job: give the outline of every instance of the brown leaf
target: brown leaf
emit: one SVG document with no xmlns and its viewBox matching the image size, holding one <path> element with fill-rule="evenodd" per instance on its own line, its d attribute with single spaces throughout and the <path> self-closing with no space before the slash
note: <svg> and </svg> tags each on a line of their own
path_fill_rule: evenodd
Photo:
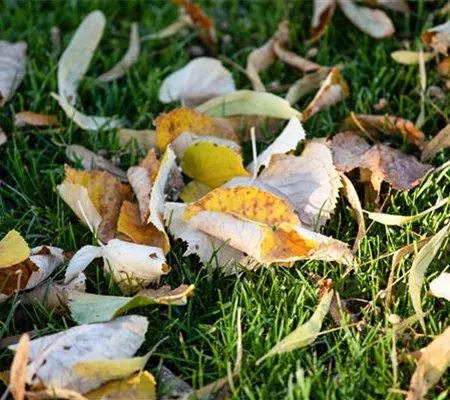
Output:
<svg viewBox="0 0 450 400">
<path fill-rule="evenodd" d="M 146 151 L 152 148 L 156 148 L 156 130 L 142 130 L 124 129 L 120 129 L 117 134 L 119 139 L 120 144 L 123 148 L 131 143 L 135 142 L 140 150 Z"/>
<path fill-rule="evenodd" d="M 336 3 L 335 0 L 314 0 L 313 6 L 314 4 L 313 16 L 310 29 L 311 36 L 313 41 L 318 39 L 324 34 L 327 27 L 333 15 Z"/>
<path fill-rule="evenodd" d="M 57 115 L 48 115 L 36 113 L 29 111 L 23 111 L 25 112 L 20 112 L 15 115 L 15 126 L 20 127 L 24 127 L 22 126 L 29 125 L 39 127 L 45 127 L 49 126 L 52 127 L 56 127 L 60 126 L 60 124 L 56 116 Z"/>
<path fill-rule="evenodd" d="M 342 172 L 347 173 L 360 166 L 361 160 L 364 155 L 371 147 L 371 146 L 365 139 L 351 131 L 339 133 L 333 137 L 331 146 L 332 148 L 333 158 L 336 168 Z"/>
<path fill-rule="evenodd" d="M 15 400 L 25 400 L 25 394 L 26 372 L 28 361 L 28 355 L 29 351 L 30 337 L 25 332 L 21 337 L 19 342 L 17 348 L 11 367 L 10 376 L 10 389 L 13 396 Z"/>
<path fill-rule="evenodd" d="M 291 85 L 286 95 L 285 99 L 292 105 L 296 104 L 302 98 L 314 90 L 320 88 L 322 81 L 326 78 L 327 74 L 327 70 L 321 68 L 321 70 L 306 75 L 302 78 L 298 80 Z"/>
<path fill-rule="evenodd" d="M 426 143 L 422 151 L 422 155 L 421 157 L 422 161 L 426 161 L 432 159 L 437 153 L 446 148 L 450 147 L 450 124 L 445 127 L 430 141 Z"/>
<path fill-rule="evenodd" d="M 339 102 L 349 96 L 349 88 L 347 83 L 341 75 L 337 67 L 333 67 L 317 93 L 311 102 L 302 113 L 303 117 L 303 121 L 305 121 L 318 112 Z"/>
<path fill-rule="evenodd" d="M 11 98 L 25 76 L 25 71 L 27 58 L 26 56 L 27 44 L 23 41 L 15 43 L 12 43 L 2 40 L 0 42 L 0 108 Z"/>
<path fill-rule="evenodd" d="M 450 57 L 445 57 L 438 65 L 438 70 L 439 74 L 445 78 L 450 78 Z"/>
<path fill-rule="evenodd" d="M 33 272 L 39 269 L 29 258 L 24 261 L 6 268 L 0 268 L 0 294 L 10 295 L 16 290 L 25 288 Z"/>
<path fill-rule="evenodd" d="M 422 41 L 441 53 L 448 56 L 448 49 L 450 42 L 450 21 L 447 21 L 446 23 L 433 27 L 422 33 Z"/>
</svg>

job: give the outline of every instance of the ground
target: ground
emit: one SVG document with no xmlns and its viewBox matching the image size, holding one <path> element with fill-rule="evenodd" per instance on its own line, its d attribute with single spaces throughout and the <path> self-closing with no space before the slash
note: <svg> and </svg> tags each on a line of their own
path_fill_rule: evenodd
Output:
<svg viewBox="0 0 450 400">
<path fill-rule="evenodd" d="M 239 377 L 230 388 L 233 398 L 266 399 L 283 398 L 302 399 L 403 398 L 389 389 L 394 388 L 391 358 L 392 340 L 388 318 L 392 312 L 403 318 L 413 315 L 406 279 L 411 257 L 400 264 L 391 308 L 387 309 L 382 298 L 376 296 L 386 287 L 393 252 L 400 247 L 437 232 L 450 215 L 448 207 L 401 228 L 371 224 L 358 252 L 358 266 L 352 269 L 325 262 L 299 262 L 292 268 L 263 269 L 228 277 L 199 264 L 195 257 L 182 258 L 184 245 L 177 241 L 168 258 L 173 271 L 162 281 L 170 284 L 189 283 L 196 284 L 196 294 L 186 307 L 150 307 L 138 309 L 137 313 L 148 316 L 150 324 L 142 354 L 161 339 L 167 337 L 150 360 L 149 368 L 156 374 L 160 361 L 196 388 L 231 373 L 236 357 L 237 308 L 242 307 L 244 359 Z M 139 61 L 123 79 L 107 84 L 97 84 L 93 78 L 112 67 L 122 56 L 127 46 L 130 23 L 138 21 L 141 36 L 155 32 L 177 19 L 177 8 L 168 1 L 84 2 L 74 0 L 65 2 L 25 2 L 5 1 L 0 6 L 0 39 L 27 41 L 29 59 L 26 77 L 15 96 L 0 112 L 0 124 L 11 139 L 0 150 L 0 238 L 11 229 L 19 230 L 31 245 L 48 244 L 72 251 L 92 242 L 91 235 L 59 197 L 54 187 L 62 180 L 65 158 L 63 144 L 78 143 L 94 151 L 105 150 L 109 156 L 119 155 L 122 168 L 134 165 L 141 154 L 120 149 L 114 132 L 85 132 L 70 124 L 49 94 L 57 89 L 56 71 L 59 55 L 52 50 L 50 30 L 54 25 L 60 27 L 64 47 L 87 12 L 102 9 L 107 19 L 106 31 L 79 93 L 85 113 L 99 115 L 121 115 L 133 129 L 151 128 L 153 119 L 161 112 L 173 108 L 158 101 L 158 91 L 163 78 L 184 65 L 191 57 L 189 49 L 200 44 L 196 33 L 161 41 L 144 41 Z M 420 111 L 419 75 L 417 66 L 401 66 L 390 59 L 390 52 L 402 47 L 406 39 L 414 50 L 421 48 L 420 32 L 445 20 L 437 15 L 438 2 L 418 1 L 413 3 L 410 16 L 389 12 L 396 26 L 396 34 L 390 39 L 375 40 L 362 33 L 337 10 L 326 36 L 315 45 L 319 51 L 314 61 L 324 65 L 343 64 L 343 74 L 350 84 L 351 95 L 345 102 L 315 116 L 304 125 L 308 137 L 330 137 L 339 132 L 339 122 L 351 112 L 374 113 L 374 106 L 381 97 L 388 101 L 387 112 L 415 121 Z M 313 5 L 306 1 L 210 1 L 200 3 L 216 21 L 220 43 L 217 55 L 233 73 L 238 88 L 251 88 L 248 79 L 229 60 L 244 67 L 249 51 L 271 37 L 282 17 L 290 18 L 291 50 L 304 56 Z M 349 300 L 350 308 L 367 323 L 362 329 L 344 328 L 320 336 L 314 344 L 286 355 L 272 357 L 256 367 L 254 362 L 300 323 L 309 319 L 317 304 L 316 285 L 307 277 L 310 271 L 332 279 L 341 298 Z M 57 316 L 37 307 L 26 307 L 13 300 L 0 310 L 0 338 L 37 328 L 40 334 L 53 333 L 73 325 L 69 316 Z M 449 194 L 450 185 L 448 173 L 429 176 L 418 188 L 406 193 L 394 192 L 386 212 L 409 215 L 422 211 Z M 13 127 L 14 114 L 24 110 L 59 115 L 68 128 L 57 133 L 31 128 Z M 352 244 L 357 226 L 347 202 L 341 198 L 334 216 L 322 232 Z M 430 311 L 426 318 L 428 336 L 438 334 L 450 323 L 450 305 L 426 295 L 423 308 Z M 427 101 L 424 133 L 431 138 L 446 124 L 449 108 L 447 91 L 445 101 Z M 264 82 L 292 83 L 301 76 L 297 71 L 278 62 L 261 75 Z M 92 292 L 118 294 L 118 290 L 94 265 L 89 268 L 89 286 Z M 400 355 L 422 348 L 430 338 L 408 335 L 397 342 Z M 415 364 L 410 360 L 400 364 L 397 389 L 407 389 Z M 444 269 L 449 253 L 445 247 L 430 266 L 427 281 Z M 447 373 L 427 398 L 446 398 L 450 381 Z M 441 85 L 433 63 L 427 66 L 428 85 Z M 11 359 L 10 351 L 0 352 L 1 369 L 7 368 Z M 448 151 L 433 159 L 433 165 L 441 165 L 448 158 Z M 333 320 L 328 316 L 322 330 L 334 329 Z M 309 97 L 295 106 L 300 110 L 310 101 Z M 374 307 L 365 307 L 374 300 Z"/>
</svg>

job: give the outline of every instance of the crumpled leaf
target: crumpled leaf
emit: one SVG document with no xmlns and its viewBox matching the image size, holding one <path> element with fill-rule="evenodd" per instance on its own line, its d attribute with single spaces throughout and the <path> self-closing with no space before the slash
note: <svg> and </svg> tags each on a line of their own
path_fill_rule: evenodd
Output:
<svg viewBox="0 0 450 400">
<path fill-rule="evenodd" d="M 88 171 L 98 169 L 106 171 L 123 181 L 127 181 L 127 174 L 120 168 L 102 156 L 99 155 L 80 145 L 68 145 L 65 151 L 66 155 L 71 161 L 75 162 L 80 161 L 83 168 Z"/>
<path fill-rule="evenodd" d="M 131 67 L 138 61 L 140 50 L 140 43 L 139 36 L 138 25 L 135 21 L 131 26 L 130 37 L 129 42 L 129 46 L 127 51 L 123 58 L 110 70 L 99 76 L 97 80 L 101 82 L 109 82 L 120 78 L 124 76 Z"/>
<path fill-rule="evenodd" d="M 324 34 L 327 27 L 333 15 L 336 3 L 335 0 L 314 0 L 313 5 L 313 15 L 311 23 L 310 31 L 313 41 L 317 40 Z"/>
<path fill-rule="evenodd" d="M 408 286 L 409 286 L 409 291 L 413 307 L 417 315 L 424 330 L 425 330 L 424 315 L 421 304 L 421 290 L 423 283 L 425 274 L 430 264 L 439 251 L 448 234 L 450 227 L 450 223 L 443 228 L 424 245 L 418 253 L 413 262 L 410 270 Z"/>
<path fill-rule="evenodd" d="M 315 341 L 321 329 L 323 321 L 329 310 L 334 293 L 334 290 L 329 290 L 321 299 L 317 308 L 312 317 L 306 322 L 298 327 L 291 333 L 279 342 L 264 356 L 257 361 L 258 365 L 267 358 L 277 354 L 288 352 L 307 346 Z"/>
<path fill-rule="evenodd" d="M 27 243 L 20 234 L 20 233 L 14 230 L 11 230 L 6 234 L 0 242 L 0 269 L 7 268 L 15 264 L 17 264 L 25 260 L 29 257 L 30 253 L 29 247 Z"/>
<path fill-rule="evenodd" d="M 197 181 L 193 180 L 188 183 L 180 194 L 180 198 L 183 202 L 188 203 L 194 202 L 200 199 L 206 194 L 212 190 L 212 188 L 208 186 Z"/>
<path fill-rule="evenodd" d="M 300 101 L 299 100 L 314 90 L 320 88 L 322 82 L 326 77 L 328 73 L 326 69 L 322 69 L 315 72 L 307 74 L 303 77 L 292 84 L 289 88 L 285 98 L 292 106 Z"/>
<path fill-rule="evenodd" d="M 448 301 L 450 301 L 450 274 L 446 272 L 442 273 L 430 283 L 430 292 L 431 292 L 433 296 L 446 299 Z"/>
<path fill-rule="evenodd" d="M 93 294 L 83 293 L 76 291 L 71 292 L 69 296 L 70 302 L 70 307 L 73 319 L 80 324 L 108 321 L 116 317 L 125 313 L 134 308 L 143 307 L 154 304 L 182 306 L 187 304 L 187 299 L 193 295 L 194 289 L 194 285 L 181 285 L 173 290 L 168 286 L 164 286 L 156 290 L 150 289 L 142 290 L 133 297 L 106 296 Z"/>
<path fill-rule="evenodd" d="M 58 96 L 53 95 L 58 101 L 68 116 L 74 113 L 70 106 L 75 104 L 77 99 L 77 91 L 79 83 L 84 77 L 94 54 L 101 39 L 106 22 L 104 15 L 101 11 L 97 10 L 87 15 L 78 28 L 71 40 L 68 46 L 64 51 L 60 59 L 58 67 Z M 77 119 L 82 119 L 81 114 Z M 80 124 L 73 118 L 75 123 Z M 91 128 L 82 128 L 85 129 L 93 129 Z"/>
<path fill-rule="evenodd" d="M 422 218 L 432 212 L 447 204 L 450 200 L 450 198 L 446 198 L 439 201 L 433 206 L 421 212 L 411 216 L 397 215 L 382 213 L 363 211 L 368 215 L 369 219 L 373 220 L 387 226 L 399 226 L 403 225 L 420 220 Z"/>
<path fill-rule="evenodd" d="M 395 29 L 391 20 L 383 11 L 355 5 L 353 0 L 336 0 L 346 17 L 358 28 L 372 37 L 379 39 L 393 35 L 395 33 Z"/>
<path fill-rule="evenodd" d="M 347 83 L 342 77 L 338 68 L 333 67 L 313 99 L 303 112 L 303 120 L 305 121 L 318 112 L 339 102 L 349 96 L 349 88 Z"/>
<path fill-rule="evenodd" d="M 85 130 L 89 130 L 96 131 L 101 129 L 106 130 L 116 129 L 122 125 L 122 121 L 115 116 L 111 117 L 91 116 L 86 115 L 80 112 L 76 109 L 63 98 L 54 93 L 51 93 L 51 96 L 56 100 L 63 110 L 69 119 L 73 120 L 73 122 L 81 128 Z"/>
<path fill-rule="evenodd" d="M 40 114 L 29 111 L 19 112 L 19 113 L 15 114 L 15 119 L 14 124 L 18 127 L 22 127 L 28 125 L 39 127 L 46 127 L 48 126 L 53 127 L 57 127 L 61 125 L 55 115 L 50 115 Z"/>
<path fill-rule="evenodd" d="M 236 152 L 225 146 L 221 146 L 206 142 L 199 142 L 190 146 L 185 152 L 181 162 L 181 166 L 184 173 L 190 177 L 212 188 L 218 187 L 236 176 L 248 176 L 249 174 L 244 167 L 242 157 Z"/>
<path fill-rule="evenodd" d="M 23 41 L 12 43 L 2 40 L 0 42 L 0 107 L 2 107 L 13 95 L 24 78 L 26 71 L 26 64 L 27 58 L 26 56 L 27 44 Z"/>
<path fill-rule="evenodd" d="M 92 379 L 78 376 L 72 369 L 73 365 L 80 361 L 125 359 L 133 356 L 143 343 L 148 326 L 147 318 L 141 316 L 131 315 L 118 318 L 110 322 L 98 324 L 77 326 L 62 332 L 45 336 L 32 340 L 30 344 L 29 364 L 27 368 L 27 384 L 34 386 L 42 383 L 49 388 L 56 387 L 77 391 L 83 394 L 102 385 L 102 380 Z M 8 347 L 12 350 L 17 350 L 17 345 Z"/>
<path fill-rule="evenodd" d="M 25 393 L 26 373 L 28 361 L 28 355 L 29 351 L 30 339 L 29 335 L 25 333 L 21 337 L 19 342 L 17 348 L 11 367 L 10 376 L 10 389 L 13 396 L 14 400 L 25 400 Z"/>
<path fill-rule="evenodd" d="M 92 229 L 98 232 L 99 239 L 105 243 L 114 237 L 121 207 L 123 202 L 127 200 L 131 200 L 131 194 L 130 187 L 122 184 L 115 178 L 106 172 L 94 171 L 79 171 L 66 166 L 66 177 L 62 184 L 57 187 L 59 193 L 64 200 L 72 209 L 82 221 Z"/>
<path fill-rule="evenodd" d="M 450 124 L 445 127 L 432 139 L 424 145 L 422 152 L 421 161 L 427 161 L 433 158 L 437 153 L 446 148 L 450 147 Z"/>
<path fill-rule="evenodd" d="M 236 90 L 234 81 L 232 75 L 222 64 L 219 60 L 207 57 L 200 57 L 191 61 L 184 67 L 168 76 L 163 82 L 160 88 L 159 95 L 159 100 L 164 103 L 169 103 L 175 101 L 180 100 L 184 106 L 193 108 L 211 99 L 234 92 Z"/>
<path fill-rule="evenodd" d="M 445 55 L 448 55 L 448 48 L 450 44 L 450 21 L 448 21 L 443 24 L 433 27 L 422 33 L 422 41 L 430 46 L 434 49 Z"/>
<path fill-rule="evenodd" d="M 420 52 L 417 52 L 405 50 L 399 50 L 391 53 L 391 58 L 395 61 L 400 64 L 409 65 L 414 65 L 419 64 L 419 58 Z M 425 52 L 423 53 L 424 61 L 425 62 L 427 62 L 434 58 L 434 54 Z"/>
<path fill-rule="evenodd" d="M 156 400 L 156 392 L 155 388 L 156 384 L 154 377 L 147 371 L 143 371 L 142 373 L 138 373 L 128 378 L 112 381 L 105 384 L 99 388 L 92 391 L 86 394 L 86 398 L 89 400 L 121 400 L 125 399 L 130 400 L 140 400 L 144 399 L 149 400 Z"/>
<path fill-rule="evenodd" d="M 162 151 L 171 143 L 183 133 L 188 132 L 198 135 L 212 135 L 222 138 L 236 141 L 237 138 L 232 126 L 222 119 L 212 118 L 184 107 L 175 109 L 167 113 L 161 114 L 153 123 L 156 128 L 156 140 L 158 148 Z"/>
<path fill-rule="evenodd" d="M 450 327 L 447 327 L 443 333 L 436 338 L 427 346 L 421 350 L 421 355 L 418 364 L 410 382 L 409 392 L 405 400 L 422 400 L 427 393 L 439 380 L 445 372 L 450 364 Z"/>
<path fill-rule="evenodd" d="M 119 129 L 117 134 L 121 147 L 124 147 L 130 144 L 136 143 L 139 149 L 146 151 L 153 148 L 156 148 L 156 131 L 152 130 L 141 130 L 123 129 Z"/>
<path fill-rule="evenodd" d="M 288 119 L 295 117 L 301 119 L 302 114 L 291 106 L 289 102 L 271 93 L 260 92 L 256 92 L 248 90 L 239 90 L 232 93 L 212 99 L 194 109 L 196 112 L 203 113 L 212 117 L 226 117 L 238 115 L 255 115 L 283 119 Z"/>
</svg>

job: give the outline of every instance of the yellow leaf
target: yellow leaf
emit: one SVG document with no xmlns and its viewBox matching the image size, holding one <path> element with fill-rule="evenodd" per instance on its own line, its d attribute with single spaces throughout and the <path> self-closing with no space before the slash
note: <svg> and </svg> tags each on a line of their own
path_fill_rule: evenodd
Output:
<svg viewBox="0 0 450 400">
<path fill-rule="evenodd" d="M 0 268 L 6 268 L 24 261 L 28 258 L 30 254 L 30 250 L 28 245 L 26 242 L 18 232 L 12 229 L 0 242 Z"/>
<path fill-rule="evenodd" d="M 186 203 L 191 203 L 197 201 L 205 195 L 212 190 L 212 188 L 204 184 L 197 181 L 191 181 L 184 187 L 179 197 Z"/>
<path fill-rule="evenodd" d="M 391 53 L 391 58 L 396 62 L 400 64 L 410 65 L 414 65 L 419 63 L 419 56 L 420 52 L 409 51 L 405 50 L 399 50 Z M 429 53 L 425 52 L 427 53 L 423 53 L 425 63 L 426 62 L 427 62 L 433 58 L 435 54 L 431 53 Z"/>
<path fill-rule="evenodd" d="M 282 199 L 270 193 L 255 187 L 240 186 L 235 188 L 222 187 L 212 191 L 195 203 L 187 206 L 183 216 L 186 222 L 200 212 L 205 211 L 212 211 L 230 214 L 239 218 L 265 224 L 269 227 L 277 226 L 283 223 L 288 223 L 296 226 L 299 222 L 298 218 L 287 203 Z"/>
<path fill-rule="evenodd" d="M 250 176 L 244 167 L 242 157 L 234 151 L 224 146 L 220 146 L 206 142 L 199 142 L 189 147 L 186 151 L 181 161 L 181 165 L 184 173 L 194 179 L 213 188 L 220 186 L 232 178 L 239 176 Z"/>
<path fill-rule="evenodd" d="M 156 382 L 152 374 L 144 370 L 142 373 L 135 374 L 129 378 L 120 380 L 112 381 L 107 383 L 101 387 L 86 394 L 86 398 L 90 400 L 120 400 L 124 399 L 131 400 L 142 400 L 140 399 L 152 400 L 156 400 L 156 392 L 155 390 Z"/>
</svg>

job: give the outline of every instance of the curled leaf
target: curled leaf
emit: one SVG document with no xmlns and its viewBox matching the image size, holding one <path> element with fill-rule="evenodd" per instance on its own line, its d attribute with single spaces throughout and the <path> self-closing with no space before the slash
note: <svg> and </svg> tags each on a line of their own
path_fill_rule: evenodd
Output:
<svg viewBox="0 0 450 400">
<path fill-rule="evenodd" d="M 303 77 L 295 82 L 290 86 L 285 98 L 291 105 L 298 103 L 298 101 L 311 92 L 316 89 L 320 88 L 322 81 L 327 77 L 327 71 L 324 69 L 319 70 L 319 71 L 308 74 Z"/>
<path fill-rule="evenodd" d="M 10 376 L 10 387 L 11 393 L 15 400 L 25 400 L 26 371 L 28 362 L 28 355 L 29 351 L 30 339 L 29 335 L 25 333 L 21 337 L 17 347 L 16 353 L 13 360 L 11 367 Z"/>
<path fill-rule="evenodd" d="M 313 5 L 313 15 L 311 23 L 310 32 L 313 40 L 317 40 L 324 34 L 327 27 L 333 15 L 335 7 L 336 1 L 334 0 L 314 0 Z"/>
<path fill-rule="evenodd" d="M 421 156 L 422 161 L 427 161 L 433 158 L 437 153 L 446 148 L 450 147 L 450 124 L 445 127 L 430 141 L 426 143 L 422 151 L 422 158 Z"/>
</svg>

